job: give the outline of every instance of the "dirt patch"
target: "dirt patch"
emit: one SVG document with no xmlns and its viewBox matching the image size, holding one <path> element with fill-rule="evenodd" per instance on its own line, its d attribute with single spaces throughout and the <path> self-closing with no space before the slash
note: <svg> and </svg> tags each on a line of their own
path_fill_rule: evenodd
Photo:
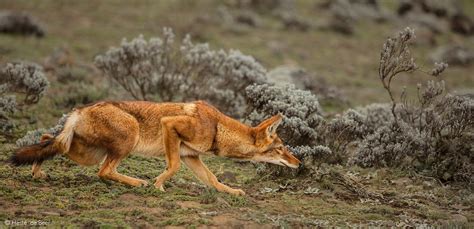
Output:
<svg viewBox="0 0 474 229">
<path fill-rule="evenodd" d="M 122 194 L 118 199 L 118 200 L 129 203 L 135 203 L 141 201 L 143 198 L 134 194 L 126 193 L 127 194 Z"/>
<path fill-rule="evenodd" d="M 178 201 L 177 203 L 180 207 L 185 209 L 200 208 L 201 206 L 201 204 L 197 202 L 193 201 Z"/>
<path fill-rule="evenodd" d="M 235 218 L 232 214 L 228 213 L 220 215 L 219 215 L 212 217 L 212 224 L 211 228 L 272 228 L 272 226 L 259 224 L 251 221 L 242 220 Z"/>
</svg>

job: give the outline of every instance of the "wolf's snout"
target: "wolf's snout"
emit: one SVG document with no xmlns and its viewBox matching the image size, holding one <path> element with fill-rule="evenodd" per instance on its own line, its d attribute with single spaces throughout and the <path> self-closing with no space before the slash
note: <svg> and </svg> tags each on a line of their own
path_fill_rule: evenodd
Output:
<svg viewBox="0 0 474 229">
<path fill-rule="evenodd" d="M 300 160 L 293 155 L 290 151 L 286 150 L 285 153 L 285 159 L 287 162 L 289 167 L 294 168 L 298 168 L 301 162 Z"/>
</svg>

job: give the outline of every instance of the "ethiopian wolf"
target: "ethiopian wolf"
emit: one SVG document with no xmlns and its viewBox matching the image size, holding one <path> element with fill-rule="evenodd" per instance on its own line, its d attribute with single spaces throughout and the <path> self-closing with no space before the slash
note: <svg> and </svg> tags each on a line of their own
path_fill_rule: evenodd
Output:
<svg viewBox="0 0 474 229">
<path fill-rule="evenodd" d="M 32 172 L 34 177 L 45 177 L 40 167 L 43 161 L 58 154 L 62 154 L 81 165 L 94 165 L 102 163 L 98 173 L 99 177 L 116 181 L 135 186 L 147 186 L 147 181 L 135 178 L 118 173 L 116 169 L 122 160 L 132 153 L 148 156 L 166 156 L 167 169 L 156 178 L 155 187 L 164 191 L 163 183 L 175 174 L 178 170 L 182 161 L 202 182 L 215 188 L 219 191 L 239 195 L 245 195 L 243 190 L 232 188 L 219 182 L 216 177 L 201 161 L 200 155 L 208 153 L 226 157 L 272 163 L 293 168 L 298 168 L 300 162 L 284 145 L 282 141 L 276 134 L 276 130 L 282 119 L 281 115 L 274 116 L 253 127 L 244 124 L 225 115 L 212 106 L 202 101 L 187 103 L 156 103 L 140 101 L 125 101 L 121 102 L 102 102 L 74 109 L 68 116 L 62 132 L 57 136 L 43 135 L 40 143 L 19 148 L 12 157 L 11 161 L 14 165 L 33 164 Z"/>
</svg>

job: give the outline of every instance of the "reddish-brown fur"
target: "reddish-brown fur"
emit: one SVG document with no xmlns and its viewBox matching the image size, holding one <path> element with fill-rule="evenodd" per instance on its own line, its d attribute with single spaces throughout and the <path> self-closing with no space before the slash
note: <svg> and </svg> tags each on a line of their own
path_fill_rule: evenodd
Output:
<svg viewBox="0 0 474 229">
<path fill-rule="evenodd" d="M 156 178 L 155 187 L 163 190 L 163 183 L 178 171 L 181 161 L 189 167 L 201 181 L 221 191 L 239 195 L 245 194 L 242 190 L 231 188 L 217 181 L 216 177 L 210 172 L 200 159 L 200 154 L 211 153 L 221 156 L 250 160 L 269 162 L 292 167 L 297 167 L 300 162 L 284 147 L 282 142 L 275 133 L 278 125 L 281 121 L 282 117 L 278 115 L 266 120 L 256 127 L 247 126 L 223 114 L 213 107 L 203 102 L 199 101 L 192 103 L 158 103 L 135 101 L 131 102 L 101 102 L 88 106 L 75 109 L 69 116 L 63 131 L 55 139 L 50 136 L 44 136 L 39 146 L 27 146 L 19 149 L 14 156 L 18 160 L 33 163 L 33 177 L 44 177 L 44 173 L 40 170 L 41 162 L 52 154 L 60 153 L 82 165 L 95 165 L 103 161 L 98 174 L 101 178 L 113 180 L 134 186 L 147 185 L 146 181 L 120 174 L 116 170 L 122 159 L 133 153 L 150 156 L 157 156 L 164 155 L 167 163 L 167 169 Z M 48 147 L 40 147 L 42 143 Z"/>
</svg>

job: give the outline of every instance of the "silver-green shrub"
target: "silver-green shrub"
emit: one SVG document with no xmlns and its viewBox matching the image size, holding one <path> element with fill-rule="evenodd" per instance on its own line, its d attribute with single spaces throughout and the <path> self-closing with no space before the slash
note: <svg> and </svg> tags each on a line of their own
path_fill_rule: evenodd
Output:
<svg viewBox="0 0 474 229">
<path fill-rule="evenodd" d="M 39 143 L 42 135 L 45 134 L 49 134 L 53 136 L 57 136 L 63 130 L 64 126 L 65 123 L 67 119 L 67 115 L 65 113 L 58 121 L 56 125 L 52 128 L 46 129 L 43 128 L 31 131 L 28 131 L 26 135 L 16 141 L 16 145 L 19 147 L 35 144 Z"/>
<path fill-rule="evenodd" d="M 14 125 L 10 117 L 16 110 L 28 105 L 34 104 L 38 102 L 45 92 L 49 84 L 40 66 L 32 63 L 7 63 L 0 71 L 0 134 L 11 134 L 13 130 Z M 17 101 L 16 97 L 22 97 L 21 101 Z"/>
<path fill-rule="evenodd" d="M 425 84 L 418 84 L 417 101 L 409 100 L 405 89 L 399 97 L 395 95 L 392 83 L 403 72 L 421 71 L 437 78 L 448 66 L 444 63 L 437 63 L 431 71 L 424 71 L 417 67 L 409 49 L 409 44 L 414 37 L 414 31 L 408 28 L 386 41 L 382 49 L 380 61 L 379 77 L 392 103 L 370 105 L 351 109 L 329 120 L 323 120 L 317 99 L 308 92 L 297 90 L 290 86 L 282 87 L 267 85 L 254 85 L 246 88 L 250 109 L 248 119 L 256 123 L 264 118 L 281 112 L 285 117 L 278 134 L 290 145 L 290 149 L 302 160 L 303 166 L 296 171 L 271 165 L 264 165 L 265 172 L 277 175 L 303 175 L 308 171 L 318 168 L 321 162 L 332 163 L 336 162 L 365 167 L 401 167 L 446 181 L 474 181 L 474 118 L 474 100 L 468 96 L 452 95 L 447 92 L 443 81 L 429 81 Z"/>
<path fill-rule="evenodd" d="M 35 18 L 28 14 L 23 12 L 19 12 L 1 11 L 0 14 L 0 33 L 16 34 L 25 35 L 33 35 L 37 37 L 43 37 L 45 34 L 45 30 Z"/>
<path fill-rule="evenodd" d="M 446 92 L 444 81 L 428 81 L 426 85 L 418 84 L 417 102 L 409 102 L 405 89 L 397 102 L 391 84 L 392 80 L 397 77 L 399 73 L 419 70 L 415 63 L 408 47 L 410 40 L 414 38 L 414 31 L 407 28 L 396 37 L 387 40 L 381 54 L 379 73 L 382 84 L 388 93 L 392 103 L 391 108 L 385 107 L 370 115 L 363 115 L 350 124 L 354 138 L 348 140 L 357 143 L 356 153 L 349 158 L 349 163 L 356 164 L 366 167 L 375 166 L 397 166 L 408 167 L 443 180 L 473 181 L 474 169 L 473 163 L 474 137 L 474 100 L 466 96 L 452 95 Z M 432 71 L 423 71 L 437 78 L 448 66 L 444 63 L 436 63 Z M 392 117 L 387 115 L 390 110 Z M 377 115 L 375 119 L 369 117 Z"/>
<path fill-rule="evenodd" d="M 107 77 L 112 78 L 136 99 L 143 100 L 172 101 L 185 101 L 203 99 L 210 102 L 222 110 L 234 116 L 240 116 L 245 109 L 244 91 L 245 87 L 252 84 L 265 82 L 266 70 L 253 57 L 244 55 L 239 50 L 212 50 L 207 43 L 194 44 L 187 35 L 179 45 L 174 43 L 175 36 L 171 29 L 165 27 L 162 38 L 152 38 L 147 41 L 141 36 L 130 41 L 123 40 L 120 47 L 110 49 L 104 54 L 97 56 L 95 60 L 96 66 L 104 72 Z"/>
<path fill-rule="evenodd" d="M 366 136 L 360 140 L 357 153 L 350 159 L 350 163 L 366 167 L 377 166 L 399 166 L 412 168 L 443 180 L 472 181 L 474 168 L 472 161 L 474 157 L 471 153 L 474 149 L 474 100 L 466 96 L 447 95 L 443 83 L 437 83 L 430 81 L 427 85 L 419 89 L 419 100 L 417 104 L 405 104 L 396 110 L 398 122 L 379 123 L 368 130 Z M 385 114 L 389 111 L 387 107 Z"/>
<path fill-rule="evenodd" d="M 283 121 L 278 130 L 278 134 L 287 145 L 291 152 L 302 161 L 305 166 L 302 166 L 296 170 L 270 164 L 260 165 L 259 171 L 267 174 L 280 175 L 293 175 L 302 174 L 323 161 L 333 161 L 333 156 L 332 152 L 329 148 L 319 145 L 321 137 L 318 132 L 319 128 L 324 125 L 323 113 L 316 96 L 308 91 L 296 89 L 294 85 L 289 84 L 280 86 L 265 84 L 247 86 L 246 92 L 248 107 L 246 119 L 254 125 L 271 116 L 279 113 L 284 116 Z"/>
<path fill-rule="evenodd" d="M 295 89 L 294 85 L 277 86 L 265 84 L 256 85 L 251 85 L 246 88 L 246 93 L 248 105 L 248 114 L 247 119 L 253 124 L 257 124 L 265 118 L 281 113 L 284 117 L 283 121 L 279 128 L 278 133 L 286 143 L 292 146 L 313 145 L 317 143 L 318 134 L 317 129 L 323 120 L 322 115 L 322 110 L 315 95 L 308 91 Z"/>
</svg>

